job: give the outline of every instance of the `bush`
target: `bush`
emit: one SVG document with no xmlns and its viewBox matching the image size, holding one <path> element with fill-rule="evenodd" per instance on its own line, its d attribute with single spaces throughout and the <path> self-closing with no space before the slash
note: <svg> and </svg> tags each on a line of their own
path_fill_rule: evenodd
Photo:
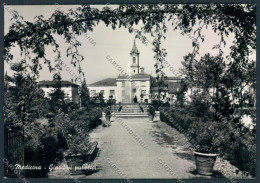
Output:
<svg viewBox="0 0 260 183">
<path fill-rule="evenodd" d="M 102 124 L 102 121 L 100 119 L 102 116 L 102 108 L 98 107 L 100 108 L 96 108 L 92 110 L 91 109 L 89 113 L 90 115 L 90 120 L 88 124 L 89 129 L 93 129 L 97 127 L 97 126 Z"/>
<path fill-rule="evenodd" d="M 153 106 L 149 105 L 148 112 L 150 115 L 154 117 L 155 115 L 155 108 Z"/>
<path fill-rule="evenodd" d="M 244 132 L 242 131 L 236 139 L 231 139 L 226 147 L 224 157 L 232 163 L 230 164 L 232 164 L 237 167 L 246 174 L 250 174 L 253 176 L 255 176 L 256 156 L 256 139 L 255 135 L 251 132 Z"/>
<path fill-rule="evenodd" d="M 157 112 L 161 106 L 162 107 L 164 103 L 162 101 L 158 100 L 152 100 L 151 104 L 155 109 Z"/>
<path fill-rule="evenodd" d="M 204 121 L 200 120 L 202 121 L 195 122 L 191 125 L 190 126 L 188 132 L 189 139 L 192 145 L 194 146 L 195 150 L 195 151 L 203 153 L 217 153 L 222 142 L 222 138 L 221 140 L 223 134 L 217 133 L 219 132 L 217 128 L 218 128 L 219 124 L 217 122 L 205 121 Z"/>
<path fill-rule="evenodd" d="M 199 120 L 199 118 L 195 117 L 188 112 L 187 108 L 160 108 L 160 116 L 162 121 L 165 122 L 171 126 L 175 127 L 177 130 L 182 132 L 182 134 L 184 130 L 186 132 L 192 123 Z"/>
<path fill-rule="evenodd" d="M 191 144 L 193 144 L 196 151 L 207 153 L 214 153 L 218 152 L 220 156 L 224 157 L 226 159 L 240 170 L 247 173 L 247 172 L 253 176 L 255 176 L 256 152 L 256 143 L 255 132 L 254 130 L 250 130 L 243 126 L 241 133 L 237 125 L 239 121 L 239 118 L 235 118 L 230 120 L 227 120 L 227 124 L 222 121 L 211 121 L 210 119 L 211 113 L 206 113 L 208 114 L 203 116 L 197 110 L 193 110 L 189 109 L 193 106 L 186 106 L 182 108 L 177 107 L 169 108 L 160 108 L 161 121 L 162 121 L 173 127 L 180 132 L 185 134 L 190 140 Z"/>
<path fill-rule="evenodd" d="M 68 147 L 71 153 L 80 153 L 78 152 L 84 153 L 88 152 L 89 148 L 90 148 L 91 144 L 89 141 L 88 136 L 89 131 L 101 124 L 101 120 L 99 119 L 102 115 L 102 108 L 96 107 L 98 108 L 93 108 L 89 110 L 83 108 L 83 109 L 76 110 L 72 111 L 69 115 L 67 114 L 61 113 L 55 117 L 54 124 L 55 122 L 56 131 L 60 132 L 61 136 L 66 140 Z"/>
<path fill-rule="evenodd" d="M 25 171 L 25 176 L 28 177 L 44 177 L 48 171 L 48 168 L 50 164 L 55 164 L 55 158 L 62 159 L 62 155 L 60 151 L 58 150 L 61 148 L 59 140 L 57 131 L 51 127 L 49 126 L 43 126 L 38 123 L 32 123 L 27 130 L 26 137 L 26 141 L 24 150 L 25 160 L 25 164 L 28 164 L 36 166 L 42 166 L 47 168 L 40 171 L 38 170 L 29 170 Z"/>
</svg>

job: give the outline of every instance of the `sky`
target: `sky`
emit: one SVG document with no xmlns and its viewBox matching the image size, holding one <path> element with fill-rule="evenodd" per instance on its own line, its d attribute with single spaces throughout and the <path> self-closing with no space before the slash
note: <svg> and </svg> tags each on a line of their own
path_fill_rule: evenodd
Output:
<svg viewBox="0 0 260 183">
<path fill-rule="evenodd" d="M 85 73 L 85 77 L 88 84 L 107 78 L 116 77 L 121 73 L 106 59 L 108 55 L 121 67 L 125 70 L 127 70 L 128 62 L 130 59 L 130 52 L 133 46 L 134 39 L 135 35 L 128 32 L 128 29 L 124 28 L 118 28 L 114 30 L 110 27 L 112 26 L 106 27 L 102 22 L 94 28 L 93 32 L 89 32 L 86 34 L 78 37 L 82 44 L 79 51 L 84 57 L 84 61 L 82 63 L 82 68 Z M 172 30 L 171 22 L 167 22 L 167 26 L 168 30 L 166 34 L 166 39 L 163 42 L 161 47 L 166 48 L 168 54 L 165 60 L 176 70 L 176 73 L 182 66 L 183 57 L 193 50 L 192 45 L 192 38 L 188 35 L 182 35 L 180 30 Z M 32 5 L 20 6 L 14 5 L 16 6 L 5 6 L 4 18 L 5 18 L 4 26 L 5 34 L 9 31 L 9 26 L 13 23 L 11 20 L 11 11 L 16 10 L 27 21 L 34 22 L 34 16 L 43 15 L 45 19 L 48 19 L 55 10 L 57 8 L 67 11 L 70 8 L 75 8 L 79 6 L 65 5 L 64 6 L 58 5 Z M 155 69 L 154 67 L 155 61 L 153 57 L 152 45 L 148 42 L 147 46 L 137 39 L 136 41 L 136 45 L 140 53 L 140 65 L 145 68 L 145 73 L 155 75 Z M 210 29 L 202 31 L 206 38 L 200 47 L 200 57 L 207 53 L 216 54 L 217 50 L 211 50 L 214 45 L 219 43 L 220 37 Z M 62 61 L 68 65 L 69 65 L 71 59 L 66 57 L 66 50 L 69 46 L 64 42 L 63 37 L 55 36 L 57 42 L 61 45 Z M 40 76 L 39 80 L 52 80 L 52 75 L 49 71 L 46 66 L 40 72 Z M 71 80 L 72 76 L 71 73 L 76 73 L 76 69 L 70 66 L 71 72 L 69 72 L 64 69 L 62 72 L 62 76 L 63 80 Z M 20 55 L 20 51 L 17 46 L 11 49 L 14 56 L 14 62 L 21 57 Z M 46 57 L 52 59 L 55 57 L 51 47 L 46 47 Z M 232 35 L 227 38 L 227 45 L 225 49 L 225 53 L 229 53 L 229 45 L 232 43 L 233 39 Z M 164 71 L 167 76 L 177 76 L 169 69 L 165 68 Z M 5 64 L 5 70 L 10 76 L 11 72 L 8 64 Z M 104 6 L 96 5 L 92 7 L 102 8 Z M 152 38 L 148 36 L 147 38 L 152 42 Z M 136 28 L 141 27 L 138 24 Z"/>
</svg>

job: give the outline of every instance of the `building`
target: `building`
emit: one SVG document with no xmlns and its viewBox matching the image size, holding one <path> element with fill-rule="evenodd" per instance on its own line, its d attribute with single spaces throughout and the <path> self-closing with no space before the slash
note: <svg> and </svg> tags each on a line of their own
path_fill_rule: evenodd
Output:
<svg viewBox="0 0 260 183">
<path fill-rule="evenodd" d="M 126 103 L 141 102 L 145 102 L 149 103 L 153 97 L 155 97 L 158 93 L 158 86 L 156 82 L 156 78 L 153 77 L 145 72 L 143 67 L 140 66 L 140 62 L 139 57 L 140 53 L 136 46 L 135 41 L 133 47 L 130 52 L 130 56 L 131 60 L 129 64 L 128 73 L 123 75 L 120 75 L 116 78 L 109 78 L 93 83 L 88 86 L 90 92 L 90 96 L 98 95 L 97 94 L 102 92 L 105 100 L 109 99 L 109 97 L 113 97 L 117 102 Z M 165 95 L 162 100 L 168 101 L 172 100 L 175 92 L 179 90 L 180 84 L 180 78 L 174 77 L 167 77 L 167 82 L 164 88 L 163 88 Z"/>
<path fill-rule="evenodd" d="M 80 99 L 79 98 L 79 90 L 78 92 L 79 87 L 78 85 L 72 82 L 68 81 L 61 81 L 61 90 L 64 92 L 65 96 L 65 100 L 71 101 L 78 104 Z M 46 81 L 44 80 L 39 82 L 38 83 L 37 85 L 44 91 L 45 97 L 50 98 L 50 93 L 54 92 L 56 81 Z"/>
</svg>

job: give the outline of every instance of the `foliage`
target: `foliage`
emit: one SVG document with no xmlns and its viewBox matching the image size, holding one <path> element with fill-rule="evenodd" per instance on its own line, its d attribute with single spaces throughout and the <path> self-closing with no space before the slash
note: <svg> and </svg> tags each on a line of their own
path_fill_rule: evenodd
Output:
<svg viewBox="0 0 260 183">
<path fill-rule="evenodd" d="M 150 115 L 154 117 L 155 115 L 155 108 L 151 105 L 149 105 L 148 112 Z"/>
<path fill-rule="evenodd" d="M 56 35 L 63 36 L 68 45 L 67 56 L 71 58 L 72 65 L 79 68 L 79 74 L 85 75 L 80 68 L 80 64 L 84 58 L 78 51 L 78 47 L 82 44 L 77 40 L 77 36 L 93 30 L 99 22 L 103 22 L 114 29 L 119 28 L 122 26 L 128 28 L 129 32 L 133 33 L 133 27 L 138 24 L 142 26 L 135 36 L 145 42 L 145 37 L 141 34 L 151 35 L 154 54 L 155 66 L 159 91 L 159 98 L 165 79 L 163 69 L 163 63 L 167 54 L 166 50 L 161 45 L 167 31 L 170 30 L 180 30 L 185 34 L 194 33 L 194 38 L 192 41 L 193 51 L 187 54 L 184 58 L 186 66 L 186 75 L 190 82 L 191 86 L 201 86 L 200 90 L 195 93 L 192 106 L 198 105 L 197 110 L 191 112 L 188 117 L 195 117 L 202 118 L 204 122 L 209 117 L 202 114 L 207 113 L 209 105 L 208 88 L 214 86 L 216 89 L 215 95 L 210 100 L 214 110 L 220 115 L 215 115 L 213 121 L 217 121 L 221 120 L 220 116 L 224 116 L 230 123 L 226 124 L 231 126 L 236 131 L 242 132 L 241 124 L 234 122 L 232 116 L 235 108 L 244 106 L 245 96 L 242 95 L 245 85 L 250 85 L 255 86 L 254 75 L 248 73 L 251 61 L 249 57 L 252 52 L 255 52 L 256 46 L 256 6 L 251 4 L 244 5 L 236 4 L 212 4 L 194 5 L 190 4 L 178 5 L 161 4 L 157 5 L 121 5 L 117 8 L 104 7 L 102 10 L 88 6 L 82 6 L 65 12 L 57 8 L 48 20 L 41 16 L 35 17 L 35 22 L 26 22 L 15 10 L 13 17 L 14 22 L 11 26 L 8 33 L 4 36 L 4 56 L 7 63 L 13 59 L 12 48 L 17 43 L 23 55 L 30 60 L 30 68 L 35 75 L 39 74 L 43 64 L 47 64 L 50 71 L 59 70 L 62 68 L 60 64 L 61 55 L 60 51 L 61 47 L 55 40 Z M 198 60 L 200 45 L 206 37 L 201 32 L 209 27 L 220 36 L 219 44 L 215 45 L 212 49 L 216 49 L 220 52 L 217 57 L 206 55 Z M 16 94 L 17 108 L 16 114 L 23 122 L 25 117 L 25 99 Z M 222 47 L 226 45 L 226 38 L 232 34 L 235 38 L 230 47 L 230 51 L 224 59 Z M 243 142 L 239 140 L 233 142 L 236 149 L 231 145 L 231 152 L 244 154 Z M 46 46 L 51 46 L 56 54 L 53 60 L 48 60 L 45 56 Z M 93 106 L 104 105 L 103 97 L 99 95 L 89 102 Z M 182 121 L 182 115 L 177 115 L 177 111 L 171 111 L 176 117 L 176 121 Z M 222 61 L 226 62 L 225 70 L 221 69 Z M 201 70 L 203 80 L 199 80 L 199 75 Z M 226 144 L 229 144 L 231 138 L 226 138 Z M 188 120 L 184 120 L 184 125 L 188 126 Z M 173 25 L 171 27 L 166 27 L 167 22 Z M 243 164 L 237 158 L 233 161 Z M 54 99 L 59 101 L 59 97 L 52 97 Z M 14 92 L 19 93 L 17 88 Z M 227 97 L 232 94 L 233 98 Z M 54 68 L 51 63 L 55 63 Z M 182 96 L 180 96 L 182 106 Z M 156 108 L 160 105 L 155 104 Z M 249 140 L 250 143 L 255 141 Z M 254 172 L 253 168 L 249 169 Z M 221 74 L 216 74 L 221 71 Z M 54 106 L 52 102 L 51 107 Z"/>
<path fill-rule="evenodd" d="M 242 127 L 242 132 L 236 125 L 240 123 L 235 123 L 239 118 L 232 119 L 228 119 L 222 118 L 213 111 L 209 110 L 204 115 L 191 105 L 188 105 L 181 108 L 178 106 L 170 108 L 160 108 L 161 121 L 165 122 L 187 136 L 196 151 L 207 153 L 219 153 L 219 155 L 226 159 L 244 173 L 249 173 L 253 176 L 255 176 L 256 154 L 256 141 L 255 130 L 250 130 L 246 127 Z M 214 118 L 218 120 L 214 121 Z"/>
<path fill-rule="evenodd" d="M 197 121 L 200 119 L 189 112 L 190 110 L 191 109 L 187 107 L 181 108 L 177 107 L 173 107 L 171 108 L 160 108 L 160 117 L 163 122 L 165 122 L 171 126 L 175 128 L 182 133 L 185 133 L 189 128 L 192 123 Z"/>
<path fill-rule="evenodd" d="M 229 160 L 232 164 L 239 168 L 244 174 L 250 174 L 253 176 L 257 175 L 256 174 L 255 170 L 256 162 L 256 138 L 255 134 L 249 131 L 247 130 L 249 129 L 244 129 L 242 133 L 243 133 L 242 140 L 236 140 L 233 138 L 229 141 L 227 147 L 226 146 L 224 157 Z"/>
<path fill-rule="evenodd" d="M 97 93 L 97 94 L 91 97 L 90 96 L 90 100 L 89 104 L 91 107 L 95 107 L 104 106 L 105 105 L 105 101 L 104 98 L 103 93 Z"/>
<path fill-rule="evenodd" d="M 191 100 L 189 104 L 190 110 L 189 111 L 192 115 L 197 116 L 199 120 L 189 125 L 189 129 L 187 133 L 192 143 L 197 151 L 214 153 L 218 150 L 221 152 L 220 155 L 227 158 L 228 160 L 242 171 L 247 172 L 254 176 L 255 172 L 254 173 L 255 160 L 252 155 L 254 155 L 253 149 L 254 151 L 255 142 L 251 139 L 254 139 L 254 131 L 245 130 L 241 122 L 241 116 L 243 116 L 235 111 L 239 110 L 242 107 L 245 100 L 243 96 L 243 91 L 246 86 L 254 86 L 255 81 L 254 74 L 248 74 L 249 71 L 253 72 L 254 68 L 254 64 L 248 63 L 240 73 L 238 76 L 232 65 L 227 64 L 221 56 L 221 54 L 215 57 L 214 57 L 207 54 L 199 60 L 194 60 L 191 70 L 190 63 L 187 61 L 183 62 L 184 68 L 183 72 L 186 77 L 185 81 L 192 91 Z M 247 156 L 251 158 L 248 159 L 244 158 Z M 251 148 L 246 149 L 247 146 Z"/>
<path fill-rule="evenodd" d="M 48 108 L 48 104 L 44 97 L 44 92 L 38 88 L 35 78 L 26 73 L 25 63 L 26 62 L 22 61 L 14 65 L 11 68 L 14 72 L 13 76 L 5 75 L 5 102 L 5 124 L 20 125 L 23 123 L 31 123 L 36 119 L 46 115 L 44 114 Z M 45 108 L 41 107 L 45 105 Z"/>
<path fill-rule="evenodd" d="M 186 104 L 185 95 L 188 89 L 187 85 L 185 81 L 181 80 L 180 85 L 180 87 L 179 92 L 178 90 L 175 94 L 176 98 L 176 103 L 175 105 L 182 107 L 184 107 L 185 102 Z"/>
<path fill-rule="evenodd" d="M 78 52 L 78 48 L 81 44 L 75 37 L 92 30 L 100 21 L 104 22 L 107 26 L 111 25 L 113 29 L 124 27 L 128 28 L 129 32 L 132 33 L 134 25 L 141 24 L 143 25 L 137 33 L 136 37 L 146 43 L 146 37 L 142 34 L 150 34 L 153 39 L 152 43 L 153 47 L 157 80 L 159 84 L 159 93 L 161 90 L 161 83 L 164 83 L 163 63 L 167 54 L 166 50 L 160 46 L 163 38 L 165 40 L 165 35 L 168 30 L 180 30 L 185 34 L 193 33 L 195 37 L 192 42 L 193 49 L 192 53 L 188 53 L 185 60 L 189 63 L 190 71 L 192 74 L 192 64 L 199 51 L 200 46 L 199 41 L 203 42 L 206 36 L 202 35 L 202 30 L 211 27 L 213 31 L 220 35 L 220 43 L 212 48 L 219 49 L 220 55 L 222 52 L 222 45 L 226 44 L 225 38 L 232 34 L 235 36 L 235 40 L 231 46 L 231 52 L 228 54 L 230 70 L 229 74 L 236 72 L 235 78 L 240 78 L 240 74 L 248 62 L 248 57 L 252 50 L 256 49 L 256 6 L 249 4 L 245 5 L 235 4 L 214 4 L 194 5 L 190 4 L 180 5 L 158 4 L 160 5 L 121 5 L 117 8 L 104 7 L 102 10 L 88 6 L 84 6 L 64 12 L 60 9 L 56 9 L 49 19 L 46 19 L 42 16 L 35 17 L 35 22 L 26 22 L 15 10 L 13 13 L 14 22 L 5 36 L 4 43 L 5 50 L 4 51 L 6 62 L 12 60 L 13 56 L 11 52 L 11 48 L 16 42 L 23 53 L 31 51 L 36 55 L 32 60 L 33 66 L 30 67 L 35 74 L 38 74 L 42 66 L 41 60 L 48 65 L 50 71 L 61 68 L 58 61 L 60 60 L 60 45 L 54 40 L 54 35 L 62 35 L 68 44 L 67 56 L 72 58 L 71 64 L 80 68 L 80 63 L 85 58 Z M 46 45 L 54 47 L 54 52 L 58 54 L 54 60 L 56 64 L 53 68 L 50 61 L 45 56 Z M 167 22 L 172 24 L 171 29 L 166 26 Z M 79 73 L 85 75 L 79 68 Z M 198 24 L 199 28 L 195 28 Z"/>
<path fill-rule="evenodd" d="M 81 101 L 81 106 L 83 107 L 87 107 L 88 109 L 89 99 L 90 101 L 89 91 L 87 87 L 86 81 L 84 77 L 84 80 L 81 85 L 80 95 Z"/>
<path fill-rule="evenodd" d="M 90 144 L 88 135 L 89 131 L 101 124 L 101 122 L 99 118 L 102 116 L 102 108 L 96 108 L 88 110 L 83 108 L 84 109 L 79 109 L 74 111 L 68 115 L 69 114 L 61 114 L 57 116 L 56 115 L 55 122 L 54 122 L 57 129 L 57 131 L 61 132 L 62 136 L 65 138 L 69 149 L 71 153 L 86 153 L 89 149 L 91 144 Z"/>
<path fill-rule="evenodd" d="M 55 164 L 55 158 L 62 159 L 62 155 L 60 151 L 59 150 L 60 148 L 64 148 L 60 142 L 59 140 L 57 131 L 54 129 L 49 125 L 44 125 L 37 121 L 36 121 L 31 124 L 27 126 L 25 126 L 25 145 L 24 149 L 25 159 L 25 164 L 30 164 L 30 165 L 47 167 L 51 164 Z M 33 171 L 26 171 L 26 177 L 44 177 L 48 170 L 49 169 L 42 169 L 40 172 L 39 170 Z"/>
<path fill-rule="evenodd" d="M 110 116 L 112 111 L 112 110 L 111 106 L 109 106 L 105 108 L 105 111 L 106 115 Z"/>
<path fill-rule="evenodd" d="M 113 95 L 110 95 L 108 101 L 107 100 L 107 105 L 110 106 L 116 103 L 116 99 L 113 99 Z"/>
<path fill-rule="evenodd" d="M 159 100 L 153 100 L 152 99 L 151 104 L 155 109 L 157 111 L 159 111 L 159 107 L 163 106 L 164 102 L 163 102 Z"/>
<path fill-rule="evenodd" d="M 223 134 L 220 130 L 216 129 L 218 128 L 218 122 L 204 121 L 200 120 L 202 121 L 197 121 L 191 124 L 188 131 L 190 139 L 193 142 L 195 142 L 194 147 L 195 147 L 195 151 L 203 153 L 217 153 L 222 142 Z"/>
<path fill-rule="evenodd" d="M 52 112 L 53 110 L 55 114 L 56 113 L 56 109 L 59 108 L 63 109 L 64 110 L 68 110 L 64 107 L 66 107 L 65 100 L 64 101 L 65 95 L 64 91 L 62 91 L 61 86 L 61 79 L 62 81 L 60 74 L 55 74 L 54 77 L 55 84 L 54 86 L 54 90 L 53 92 L 49 94 L 51 98 L 50 103 L 50 109 Z"/>
</svg>

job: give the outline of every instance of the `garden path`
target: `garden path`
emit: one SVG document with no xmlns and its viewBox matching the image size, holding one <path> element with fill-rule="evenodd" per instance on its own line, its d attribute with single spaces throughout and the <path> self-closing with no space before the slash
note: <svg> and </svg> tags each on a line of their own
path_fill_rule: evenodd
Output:
<svg viewBox="0 0 260 183">
<path fill-rule="evenodd" d="M 163 122 L 149 122 L 147 118 L 122 118 L 122 122 L 116 121 L 112 123 L 110 127 L 105 127 L 99 126 L 90 133 L 90 137 L 92 141 L 98 141 L 99 152 L 92 165 L 97 166 L 99 170 L 91 175 L 82 175 L 72 176 L 76 179 L 101 178 L 117 178 L 124 179 L 125 177 L 129 179 L 138 178 L 167 178 L 171 179 L 178 178 L 182 179 L 193 178 L 240 177 L 235 174 L 235 167 L 231 166 L 228 162 L 218 158 L 215 166 L 215 170 L 213 176 L 203 176 L 196 174 L 193 154 L 190 148 L 191 146 L 188 142 L 185 136 Z M 61 177 L 56 177 L 54 172 L 50 178 L 63 178 Z M 139 137 L 139 142 L 136 138 Z M 63 175 L 63 177 L 69 177 L 64 175 Z"/>
</svg>

